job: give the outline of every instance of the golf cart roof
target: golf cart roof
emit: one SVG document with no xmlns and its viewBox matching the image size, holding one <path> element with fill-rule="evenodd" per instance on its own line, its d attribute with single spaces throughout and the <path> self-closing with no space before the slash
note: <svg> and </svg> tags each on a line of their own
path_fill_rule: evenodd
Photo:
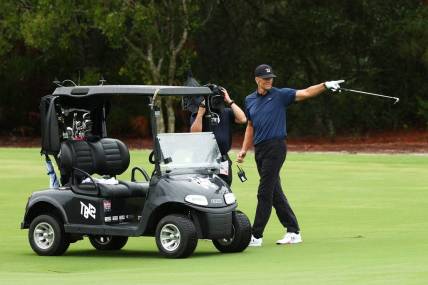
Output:
<svg viewBox="0 0 428 285">
<path fill-rule="evenodd" d="M 78 97 L 84 97 L 98 95 L 129 95 L 152 96 L 157 92 L 158 96 L 197 96 L 212 95 L 212 91 L 207 87 L 198 87 L 176 86 L 148 85 L 97 85 L 95 86 L 82 86 L 60 87 L 56 88 L 52 95 Z"/>
</svg>

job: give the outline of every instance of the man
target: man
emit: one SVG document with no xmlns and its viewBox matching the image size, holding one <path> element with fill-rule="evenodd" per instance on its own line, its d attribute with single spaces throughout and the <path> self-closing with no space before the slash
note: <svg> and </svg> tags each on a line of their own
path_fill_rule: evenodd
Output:
<svg viewBox="0 0 428 285">
<path fill-rule="evenodd" d="M 198 107 L 198 112 L 191 115 L 191 132 L 212 131 L 214 134 L 218 144 L 222 157 L 221 167 L 219 176 L 230 186 L 232 182 L 232 176 L 231 161 L 228 155 L 229 150 L 231 149 L 232 139 L 232 122 L 240 124 L 245 124 L 247 121 L 245 114 L 242 110 L 230 97 L 226 89 L 222 88 L 221 90 L 224 96 L 224 102 L 227 108 L 216 110 L 211 110 L 218 114 L 219 118 L 218 125 L 210 125 L 210 121 L 204 120 L 206 109 L 204 102 Z"/>
<path fill-rule="evenodd" d="M 297 90 L 286 88 L 279 89 L 272 86 L 274 75 L 272 68 L 264 63 L 255 69 L 255 79 L 257 86 L 257 90 L 245 98 L 245 109 L 248 121 L 242 148 L 238 155 L 238 162 L 242 162 L 252 143 L 255 147 L 255 158 L 260 178 L 260 182 L 258 190 L 258 201 L 255 218 L 252 230 L 252 238 L 249 246 L 261 246 L 264 229 L 269 219 L 273 206 L 282 225 L 287 229 L 283 238 L 277 241 L 277 244 L 293 244 L 302 242 L 298 221 L 281 188 L 280 171 L 285 160 L 287 151 L 286 138 L 286 108 L 294 102 L 308 99 L 316 96 L 328 89 L 334 91 L 340 89 L 339 85 L 344 80 L 327 82 L 312 86 L 302 90 Z"/>
</svg>

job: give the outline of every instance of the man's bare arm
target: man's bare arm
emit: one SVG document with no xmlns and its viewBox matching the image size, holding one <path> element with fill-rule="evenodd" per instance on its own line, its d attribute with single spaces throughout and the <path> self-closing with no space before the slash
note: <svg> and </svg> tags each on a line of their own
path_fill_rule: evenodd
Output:
<svg viewBox="0 0 428 285">
<path fill-rule="evenodd" d="M 254 131 L 253 125 L 251 121 L 248 121 L 247 124 L 246 130 L 245 132 L 243 144 L 241 150 L 238 155 L 237 160 L 237 161 L 241 163 L 243 162 L 245 157 L 248 150 L 252 145 L 253 141 L 253 137 Z"/>
<path fill-rule="evenodd" d="M 193 132 L 202 132 L 202 126 L 203 128 L 202 120 L 205 113 L 205 107 L 200 106 L 198 110 L 198 112 L 194 121 L 192 125 L 191 126 L 190 131 Z"/>
</svg>

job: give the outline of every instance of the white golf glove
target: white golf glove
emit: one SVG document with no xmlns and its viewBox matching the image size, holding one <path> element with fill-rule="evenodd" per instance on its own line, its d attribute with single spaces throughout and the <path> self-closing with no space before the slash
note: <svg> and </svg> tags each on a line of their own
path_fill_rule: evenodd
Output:
<svg viewBox="0 0 428 285">
<path fill-rule="evenodd" d="M 335 81 L 328 81 L 324 83 L 324 86 L 327 87 L 325 88 L 334 92 L 339 90 L 340 92 L 340 84 L 346 81 L 344 80 L 339 80 Z"/>
</svg>

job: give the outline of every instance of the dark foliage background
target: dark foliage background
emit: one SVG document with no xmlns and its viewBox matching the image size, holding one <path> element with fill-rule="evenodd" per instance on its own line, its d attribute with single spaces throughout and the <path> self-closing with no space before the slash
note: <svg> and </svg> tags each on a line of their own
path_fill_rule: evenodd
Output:
<svg viewBox="0 0 428 285">
<path fill-rule="evenodd" d="M 292 136 L 313 136 L 360 135 L 376 132 L 428 128 L 428 6 L 426 1 L 406 0 L 385 1 L 377 0 L 340 0 L 319 1 L 313 0 L 255 1 L 245 0 L 227 1 L 187 0 L 188 21 L 180 22 L 179 8 L 166 12 L 162 9 L 176 5 L 179 1 L 111 1 L 44 0 L 24 1 L 2 0 L 0 6 L 0 135 L 35 136 L 40 132 L 38 110 L 40 97 L 54 91 L 53 79 L 71 79 L 82 84 L 97 84 L 101 76 L 110 84 L 182 84 L 190 67 L 200 83 L 216 83 L 226 87 L 233 98 L 242 105 L 244 98 L 255 89 L 253 73 L 255 66 L 262 63 L 272 64 L 278 76 L 275 86 L 301 88 L 332 79 L 347 79 L 346 87 L 400 97 L 400 104 L 392 105 L 390 101 L 352 94 L 325 95 L 289 108 L 289 131 Z M 133 39 L 140 44 L 141 50 L 157 40 L 158 57 L 165 53 L 165 62 L 172 62 L 167 51 L 161 50 L 162 38 L 175 37 L 161 27 L 166 23 L 171 27 L 185 24 L 189 32 L 172 77 L 163 77 L 169 70 L 160 69 L 162 77 L 150 76 L 150 66 L 126 40 Z M 145 136 L 147 109 L 144 102 L 118 101 L 110 117 L 112 134 Z M 175 102 L 175 127 L 180 131 L 187 131 L 188 115 L 180 110 L 179 102 Z"/>
</svg>

